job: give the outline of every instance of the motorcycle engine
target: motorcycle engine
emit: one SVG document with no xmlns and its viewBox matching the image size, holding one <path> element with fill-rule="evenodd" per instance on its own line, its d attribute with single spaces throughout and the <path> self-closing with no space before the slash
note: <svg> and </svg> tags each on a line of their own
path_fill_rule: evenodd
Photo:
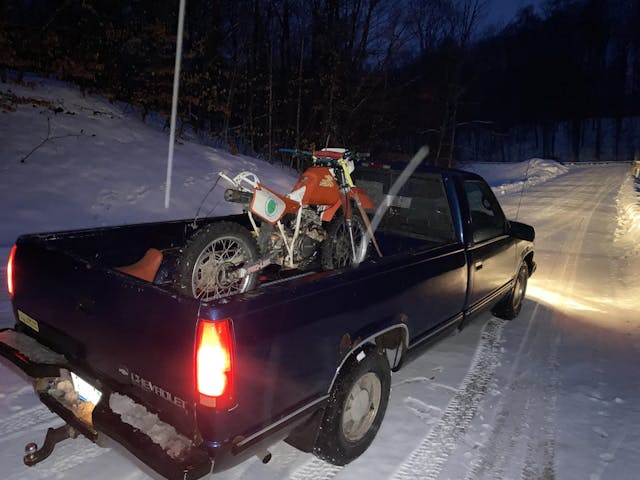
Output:
<svg viewBox="0 0 640 480">
<path fill-rule="evenodd" d="M 277 228 L 265 223 L 261 227 L 258 242 L 262 256 L 269 255 L 274 263 L 284 266 L 296 268 L 302 268 L 309 264 L 315 257 L 320 243 L 326 238 L 326 232 L 323 227 L 319 214 L 316 211 L 309 208 L 303 208 L 302 215 L 300 221 L 300 232 L 293 246 L 294 254 L 293 261 L 294 265 L 289 265 L 287 259 L 287 251 L 280 233 Z M 285 223 L 285 231 L 288 238 L 292 239 L 295 229 L 296 221 L 296 217 L 292 215 Z"/>
<path fill-rule="evenodd" d="M 307 264 L 314 258 L 320 243 L 326 238 L 326 233 L 322 225 L 319 215 L 314 210 L 308 209 L 303 210 L 301 221 L 300 233 L 294 246 L 294 260 L 301 267 Z M 293 233 L 295 226 L 295 219 L 289 228 Z"/>
</svg>

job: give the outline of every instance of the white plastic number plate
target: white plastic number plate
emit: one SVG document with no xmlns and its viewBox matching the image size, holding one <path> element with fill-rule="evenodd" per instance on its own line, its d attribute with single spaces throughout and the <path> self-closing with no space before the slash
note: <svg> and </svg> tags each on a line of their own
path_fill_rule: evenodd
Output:
<svg viewBox="0 0 640 480">
<path fill-rule="evenodd" d="M 264 189 L 259 188 L 254 191 L 251 207 L 251 211 L 260 218 L 272 224 L 274 224 L 282 218 L 286 207 L 285 202 L 272 193 Z"/>
<path fill-rule="evenodd" d="M 87 382 L 77 375 L 75 373 L 71 372 L 72 381 L 79 398 L 87 402 L 90 402 L 96 405 L 100 399 L 102 394 L 100 391 Z"/>
</svg>

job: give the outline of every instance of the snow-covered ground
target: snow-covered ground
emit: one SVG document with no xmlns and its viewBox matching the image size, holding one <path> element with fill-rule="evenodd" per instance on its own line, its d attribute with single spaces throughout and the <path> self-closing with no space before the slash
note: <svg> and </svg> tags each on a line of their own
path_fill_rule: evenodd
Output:
<svg viewBox="0 0 640 480">
<path fill-rule="evenodd" d="M 507 323 L 484 313 L 460 333 L 440 342 L 393 376 L 390 405 L 378 436 L 364 456 L 344 468 L 332 466 L 279 442 L 272 450 L 273 460 L 267 466 L 253 459 L 219 475 L 219 479 L 400 479 L 635 479 L 640 468 L 640 383 L 640 284 L 637 273 L 640 269 L 638 196 L 627 165 L 563 166 L 551 161 L 536 160 L 510 165 L 478 165 L 471 167 L 490 180 L 509 216 L 536 226 L 536 258 L 539 268 L 529 284 L 528 298 L 518 319 Z M 188 142 L 177 147 L 171 208 L 166 212 L 162 207 L 167 135 L 102 100 L 86 97 L 63 85 L 48 81 L 34 89 L 0 83 L 0 91 L 52 101 L 64 110 L 56 114 L 43 106 L 22 105 L 14 112 L 0 113 L 0 261 L 3 266 L 10 246 L 19 233 L 193 216 L 219 170 L 251 169 L 281 191 L 293 184 L 293 173 L 247 157 L 236 156 Z M 82 437 L 59 444 L 50 458 L 30 469 L 22 464 L 23 445 L 31 441 L 42 442 L 47 427 L 63 423 L 38 402 L 26 377 L 6 361 L 0 361 L 0 462 L 3 479 L 146 479 L 151 474 L 118 447 L 100 448 Z M 0 328 L 14 324 L 8 297 L 3 288 L 0 294 Z M 217 204 L 216 215 L 227 211 L 218 188 L 201 208 L 206 213 Z M 80 136 L 49 141 L 21 163 L 21 159 L 46 137 L 49 116 L 52 136 L 71 134 Z M 530 180 L 520 198 L 525 171 Z"/>
</svg>

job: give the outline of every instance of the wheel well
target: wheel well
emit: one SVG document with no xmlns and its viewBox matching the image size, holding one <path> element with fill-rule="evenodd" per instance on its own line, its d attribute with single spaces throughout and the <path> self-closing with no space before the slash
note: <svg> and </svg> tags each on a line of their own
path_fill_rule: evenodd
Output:
<svg viewBox="0 0 640 480">
<path fill-rule="evenodd" d="M 531 252 L 525 256 L 524 261 L 527 265 L 529 271 L 529 275 L 531 275 L 532 270 L 533 272 L 534 264 L 533 260 L 534 252 Z"/>
<path fill-rule="evenodd" d="M 397 371 L 401 366 L 406 352 L 408 348 L 409 334 L 407 326 L 403 323 L 388 328 L 383 331 L 372 335 L 362 340 L 356 339 L 351 346 L 350 350 L 344 355 L 341 362 L 337 368 L 329 388 L 330 392 L 343 369 L 354 361 L 358 361 L 358 355 L 362 352 L 367 353 L 374 350 L 379 350 L 384 351 L 392 371 Z"/>
</svg>

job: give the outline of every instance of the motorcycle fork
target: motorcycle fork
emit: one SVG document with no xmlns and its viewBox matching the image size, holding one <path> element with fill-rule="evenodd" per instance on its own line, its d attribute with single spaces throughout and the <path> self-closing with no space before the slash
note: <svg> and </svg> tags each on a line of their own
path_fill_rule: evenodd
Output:
<svg viewBox="0 0 640 480">
<path fill-rule="evenodd" d="M 352 258 L 355 263 L 357 260 L 356 246 L 355 244 L 353 232 L 353 207 L 350 198 L 349 194 L 351 190 L 349 186 L 340 189 L 340 197 L 342 205 L 344 212 L 345 221 L 349 236 L 352 254 Z"/>
</svg>

